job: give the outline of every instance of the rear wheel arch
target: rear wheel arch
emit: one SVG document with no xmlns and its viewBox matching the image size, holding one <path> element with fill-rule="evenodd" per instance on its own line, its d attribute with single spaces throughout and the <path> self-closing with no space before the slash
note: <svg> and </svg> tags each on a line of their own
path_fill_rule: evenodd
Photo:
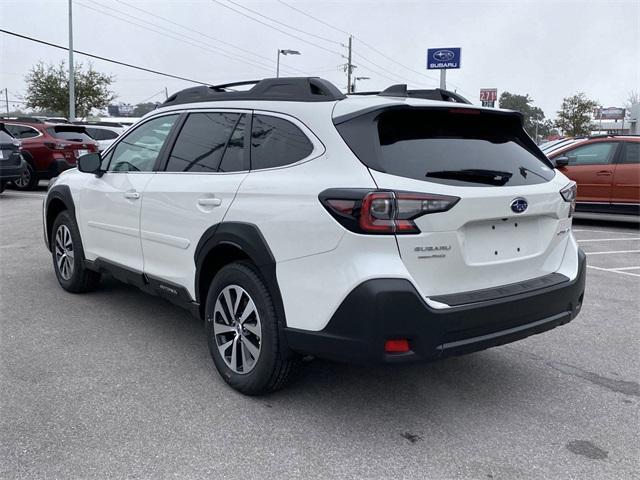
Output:
<svg viewBox="0 0 640 480">
<path fill-rule="evenodd" d="M 196 267 L 196 275 L 195 282 L 197 301 L 200 305 L 200 310 L 203 314 L 209 285 L 217 272 L 226 265 L 235 261 L 248 260 L 254 265 L 267 285 L 272 296 L 277 315 L 282 323 L 281 327 L 287 326 L 282 298 L 276 276 L 276 262 L 266 240 L 258 227 L 254 224 L 239 222 L 224 222 L 215 225 L 206 230 L 202 236 L 195 250 L 194 259 Z"/>
</svg>

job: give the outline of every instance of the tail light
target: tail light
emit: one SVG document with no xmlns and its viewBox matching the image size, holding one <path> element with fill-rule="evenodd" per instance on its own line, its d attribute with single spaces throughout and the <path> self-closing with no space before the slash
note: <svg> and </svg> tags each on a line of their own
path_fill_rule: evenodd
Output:
<svg viewBox="0 0 640 480">
<path fill-rule="evenodd" d="M 329 189 L 320 194 L 320 200 L 330 214 L 346 228 L 356 233 L 375 234 L 410 234 L 421 233 L 414 221 L 417 218 L 427 214 L 442 212 L 449 210 L 459 201 L 459 197 L 408 192 L 388 191 L 374 191 L 359 189 Z"/>
<path fill-rule="evenodd" d="M 71 145 L 66 143 L 56 142 L 44 142 L 44 145 L 48 148 L 54 150 L 64 150 L 70 147 Z"/>
<path fill-rule="evenodd" d="M 560 194 L 564 200 L 566 202 L 570 203 L 569 217 L 571 217 L 575 211 L 577 194 L 577 185 L 574 181 L 569 184 L 560 191 Z"/>
</svg>

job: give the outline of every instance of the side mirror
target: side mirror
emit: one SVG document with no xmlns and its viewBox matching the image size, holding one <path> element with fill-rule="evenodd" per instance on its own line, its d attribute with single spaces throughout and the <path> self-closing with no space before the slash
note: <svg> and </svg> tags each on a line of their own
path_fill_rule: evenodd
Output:
<svg viewBox="0 0 640 480">
<path fill-rule="evenodd" d="M 102 171 L 100 170 L 102 161 L 101 155 L 98 153 L 90 153 L 80 156 L 77 163 L 79 171 L 86 173 L 92 173 L 97 175 L 101 175 Z"/>
<path fill-rule="evenodd" d="M 562 157 L 555 158 L 553 161 L 556 167 L 560 167 L 567 166 L 569 163 L 569 157 L 565 156 L 560 156 Z"/>
</svg>

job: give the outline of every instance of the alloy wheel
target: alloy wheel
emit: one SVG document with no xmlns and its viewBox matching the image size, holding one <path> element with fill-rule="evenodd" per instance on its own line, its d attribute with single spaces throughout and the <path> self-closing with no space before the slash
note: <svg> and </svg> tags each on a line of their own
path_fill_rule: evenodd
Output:
<svg viewBox="0 0 640 480">
<path fill-rule="evenodd" d="M 245 374 L 251 371 L 257 363 L 261 349 L 261 338 L 262 334 L 260 318 L 255 304 L 248 292 L 238 285 L 228 285 L 221 291 L 216 300 L 212 321 L 216 345 L 221 356 L 225 363 L 234 373 Z"/>
<path fill-rule="evenodd" d="M 57 230 L 55 238 L 55 257 L 58 270 L 62 278 L 67 281 L 71 279 L 74 269 L 74 252 L 72 239 L 70 230 L 67 226 L 63 224 Z"/>
<path fill-rule="evenodd" d="M 14 180 L 13 181 L 16 187 L 21 188 L 27 188 L 29 185 L 31 181 L 31 171 L 29 167 L 28 167 L 23 170 L 23 171 L 20 177 Z"/>
</svg>

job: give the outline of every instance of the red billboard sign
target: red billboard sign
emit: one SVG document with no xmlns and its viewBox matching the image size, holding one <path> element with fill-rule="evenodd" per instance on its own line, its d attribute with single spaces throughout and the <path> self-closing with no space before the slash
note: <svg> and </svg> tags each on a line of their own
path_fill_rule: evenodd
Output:
<svg viewBox="0 0 640 480">
<path fill-rule="evenodd" d="M 480 92 L 480 100 L 483 102 L 493 102 L 497 101 L 497 89 L 493 88 L 495 89 L 481 89 Z"/>
</svg>

